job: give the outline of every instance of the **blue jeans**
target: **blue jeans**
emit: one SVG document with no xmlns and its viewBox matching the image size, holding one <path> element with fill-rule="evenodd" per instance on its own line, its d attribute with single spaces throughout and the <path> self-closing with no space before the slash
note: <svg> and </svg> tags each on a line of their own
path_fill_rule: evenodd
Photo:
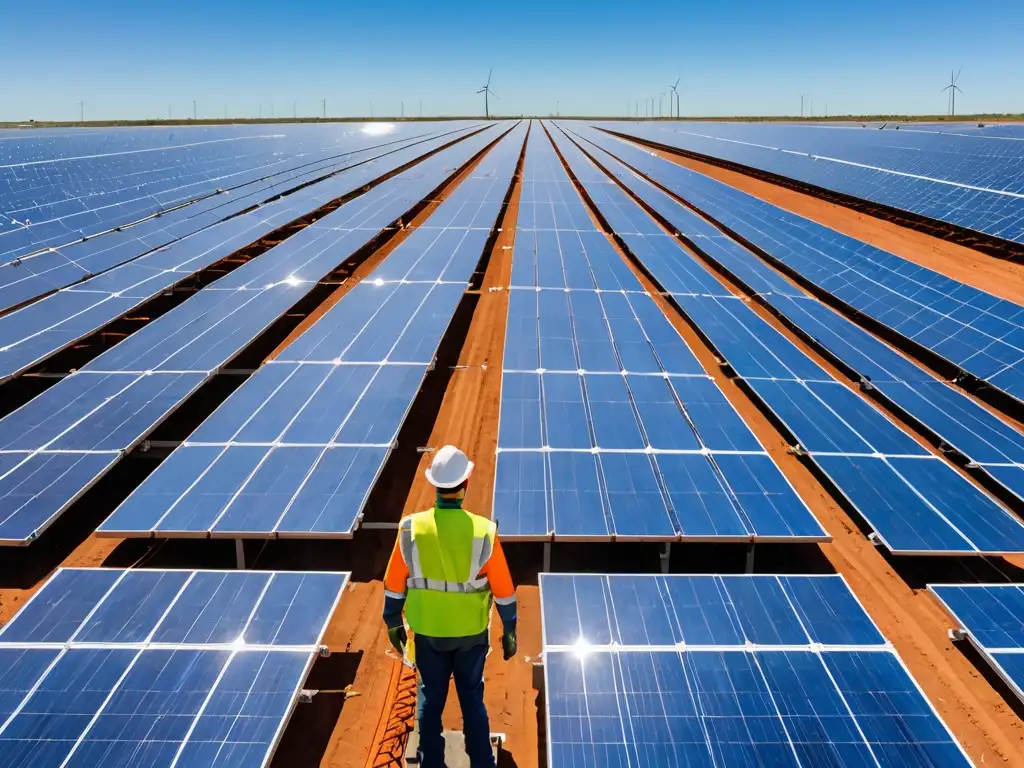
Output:
<svg viewBox="0 0 1024 768">
<path fill-rule="evenodd" d="M 432 638 L 416 637 L 415 657 L 418 675 L 417 717 L 420 737 L 418 754 L 422 768 L 443 768 L 445 747 L 442 732 L 442 716 L 449 689 L 449 682 L 453 676 L 463 716 L 463 730 L 466 752 L 470 759 L 471 768 L 495 768 L 495 763 L 491 746 L 488 717 L 484 703 L 483 669 L 488 649 L 486 641 L 470 646 L 456 647 L 452 650 L 441 639 L 440 649 L 431 642 Z"/>
</svg>

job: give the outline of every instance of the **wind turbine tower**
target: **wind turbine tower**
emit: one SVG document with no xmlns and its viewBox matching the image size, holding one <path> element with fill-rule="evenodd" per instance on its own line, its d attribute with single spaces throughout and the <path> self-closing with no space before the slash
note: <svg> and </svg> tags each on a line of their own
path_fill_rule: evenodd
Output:
<svg viewBox="0 0 1024 768">
<path fill-rule="evenodd" d="M 956 84 L 962 70 L 962 67 L 956 72 L 955 76 L 951 69 L 951 79 L 950 84 L 945 87 L 942 91 L 949 91 L 949 112 L 950 116 L 955 116 L 955 97 L 957 92 L 963 93 L 961 89 Z"/>
<path fill-rule="evenodd" d="M 481 89 L 476 92 L 477 94 L 482 93 L 485 95 L 485 118 L 489 120 L 489 96 L 493 95 L 496 99 L 500 98 L 489 87 L 493 70 L 491 68 L 488 75 L 487 82 L 483 85 Z"/>
</svg>

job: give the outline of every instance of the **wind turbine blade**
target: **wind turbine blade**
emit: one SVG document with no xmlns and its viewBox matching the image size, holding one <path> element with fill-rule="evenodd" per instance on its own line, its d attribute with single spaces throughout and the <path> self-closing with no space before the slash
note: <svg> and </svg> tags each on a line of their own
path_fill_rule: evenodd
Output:
<svg viewBox="0 0 1024 768">
<path fill-rule="evenodd" d="M 487 82 L 488 87 L 491 80 L 491 79 L 493 71 L 492 67 L 489 71 Z"/>
<path fill-rule="evenodd" d="M 492 91 L 489 91 L 489 94 L 495 98 L 500 100 L 500 97 Z"/>
<path fill-rule="evenodd" d="M 476 92 L 477 94 L 485 92 L 488 89 L 484 88 L 482 88 Z"/>
<path fill-rule="evenodd" d="M 962 71 L 962 65 L 958 70 L 955 78 L 954 79 L 954 83 L 957 81 Z"/>
<path fill-rule="evenodd" d="M 677 88 L 678 85 L 681 79 L 681 77 L 679 78 L 677 78 L 677 80 L 673 86 L 673 89 Z"/>
</svg>

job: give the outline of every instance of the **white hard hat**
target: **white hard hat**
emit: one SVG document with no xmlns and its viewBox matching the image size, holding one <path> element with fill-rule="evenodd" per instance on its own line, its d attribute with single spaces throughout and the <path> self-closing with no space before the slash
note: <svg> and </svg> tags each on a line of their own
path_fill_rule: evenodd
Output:
<svg viewBox="0 0 1024 768">
<path fill-rule="evenodd" d="M 443 490 L 457 487 L 469 478 L 474 466 L 465 453 L 452 445 L 445 445 L 436 452 L 431 465 L 425 472 L 427 480 L 435 487 Z"/>
</svg>

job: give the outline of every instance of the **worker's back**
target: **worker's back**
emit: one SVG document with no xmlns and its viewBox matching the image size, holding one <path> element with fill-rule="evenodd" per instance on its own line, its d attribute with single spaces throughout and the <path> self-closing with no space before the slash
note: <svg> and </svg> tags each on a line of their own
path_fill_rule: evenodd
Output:
<svg viewBox="0 0 1024 768">
<path fill-rule="evenodd" d="M 485 631 L 488 625 L 491 602 L 491 592 L 488 580 L 478 578 L 490 559 L 493 548 L 495 525 L 490 521 L 453 505 L 439 503 L 433 508 L 413 515 L 403 521 L 399 539 L 408 539 L 410 552 L 405 558 L 410 570 L 405 616 L 415 633 L 432 637 L 468 637 Z"/>
</svg>

